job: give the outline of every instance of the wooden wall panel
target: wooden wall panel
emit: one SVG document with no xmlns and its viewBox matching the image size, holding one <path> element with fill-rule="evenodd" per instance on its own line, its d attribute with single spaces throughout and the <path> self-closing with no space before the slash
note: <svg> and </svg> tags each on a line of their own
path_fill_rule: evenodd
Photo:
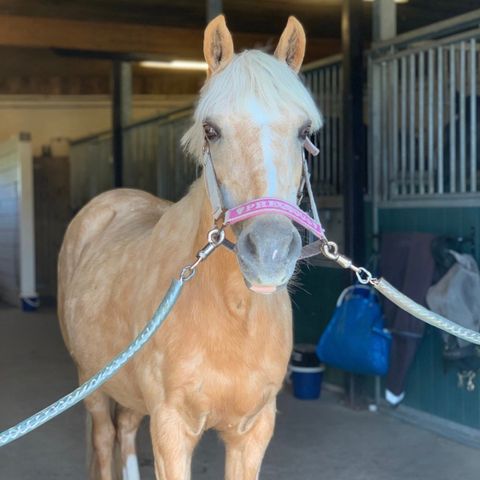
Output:
<svg viewBox="0 0 480 480">
<path fill-rule="evenodd" d="M 69 205 L 69 166 L 68 157 L 39 156 L 34 158 L 35 221 L 36 253 L 37 289 L 43 303 L 52 301 L 56 298 L 57 284 L 57 261 L 58 255 L 66 228 L 71 218 L 71 211 Z"/>
</svg>

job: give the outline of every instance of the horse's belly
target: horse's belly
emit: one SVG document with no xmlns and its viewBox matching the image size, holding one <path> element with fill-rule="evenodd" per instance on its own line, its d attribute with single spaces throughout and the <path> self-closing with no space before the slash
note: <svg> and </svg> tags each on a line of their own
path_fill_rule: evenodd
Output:
<svg viewBox="0 0 480 480">
<path fill-rule="evenodd" d="M 126 372 L 119 374 L 117 374 L 116 377 L 108 382 L 103 389 L 113 400 L 124 407 L 145 415 L 149 413 L 143 396 L 138 388 L 135 376 Z"/>
</svg>

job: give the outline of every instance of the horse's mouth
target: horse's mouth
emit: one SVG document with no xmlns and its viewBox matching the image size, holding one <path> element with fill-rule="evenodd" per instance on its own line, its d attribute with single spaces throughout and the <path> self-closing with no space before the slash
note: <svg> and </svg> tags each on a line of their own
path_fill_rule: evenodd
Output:
<svg viewBox="0 0 480 480">
<path fill-rule="evenodd" d="M 277 285 L 263 285 L 250 283 L 249 281 L 245 279 L 245 282 L 247 286 L 252 292 L 261 294 L 265 295 L 269 295 L 274 293 L 285 288 L 287 284 Z"/>
<path fill-rule="evenodd" d="M 284 273 L 279 280 L 279 283 L 276 282 L 276 278 L 269 278 L 264 282 L 247 266 L 237 254 L 237 257 L 245 284 L 249 290 L 255 293 L 265 295 L 270 295 L 280 291 L 286 288 L 291 277 L 288 273 Z"/>
<path fill-rule="evenodd" d="M 280 215 L 272 214 L 252 219 L 245 225 L 237 235 L 236 254 L 239 266 L 247 287 L 254 293 L 269 295 L 273 294 L 286 287 L 295 270 L 295 266 L 301 251 L 301 239 L 297 230 L 289 219 Z"/>
</svg>

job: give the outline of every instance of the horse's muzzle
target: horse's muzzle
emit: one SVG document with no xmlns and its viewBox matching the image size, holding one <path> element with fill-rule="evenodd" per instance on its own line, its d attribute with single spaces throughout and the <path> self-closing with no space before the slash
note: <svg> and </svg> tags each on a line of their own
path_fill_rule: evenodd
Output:
<svg viewBox="0 0 480 480">
<path fill-rule="evenodd" d="M 269 215 L 253 219 L 243 228 L 237 240 L 237 257 L 248 287 L 258 293 L 268 294 L 287 284 L 293 274 L 296 264 L 301 252 L 301 239 L 297 230 L 289 219 L 281 215 Z"/>
</svg>

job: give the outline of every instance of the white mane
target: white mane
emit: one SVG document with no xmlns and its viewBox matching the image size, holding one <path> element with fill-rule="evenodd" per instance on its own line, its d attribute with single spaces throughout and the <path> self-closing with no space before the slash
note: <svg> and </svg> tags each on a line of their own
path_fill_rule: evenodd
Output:
<svg viewBox="0 0 480 480">
<path fill-rule="evenodd" d="M 212 76 L 202 88 L 194 117 L 194 124 L 186 133 L 182 139 L 182 143 L 187 152 L 195 157 L 200 159 L 203 143 L 203 122 L 207 117 L 216 113 L 225 113 L 226 108 L 231 112 L 241 112 L 245 107 L 246 98 L 253 95 L 258 100 L 270 111 L 289 109 L 295 106 L 304 112 L 312 123 L 312 131 L 318 130 L 322 125 L 322 118 L 310 94 L 297 75 L 286 63 L 258 50 L 248 50 L 234 56 L 225 68 Z"/>
</svg>

